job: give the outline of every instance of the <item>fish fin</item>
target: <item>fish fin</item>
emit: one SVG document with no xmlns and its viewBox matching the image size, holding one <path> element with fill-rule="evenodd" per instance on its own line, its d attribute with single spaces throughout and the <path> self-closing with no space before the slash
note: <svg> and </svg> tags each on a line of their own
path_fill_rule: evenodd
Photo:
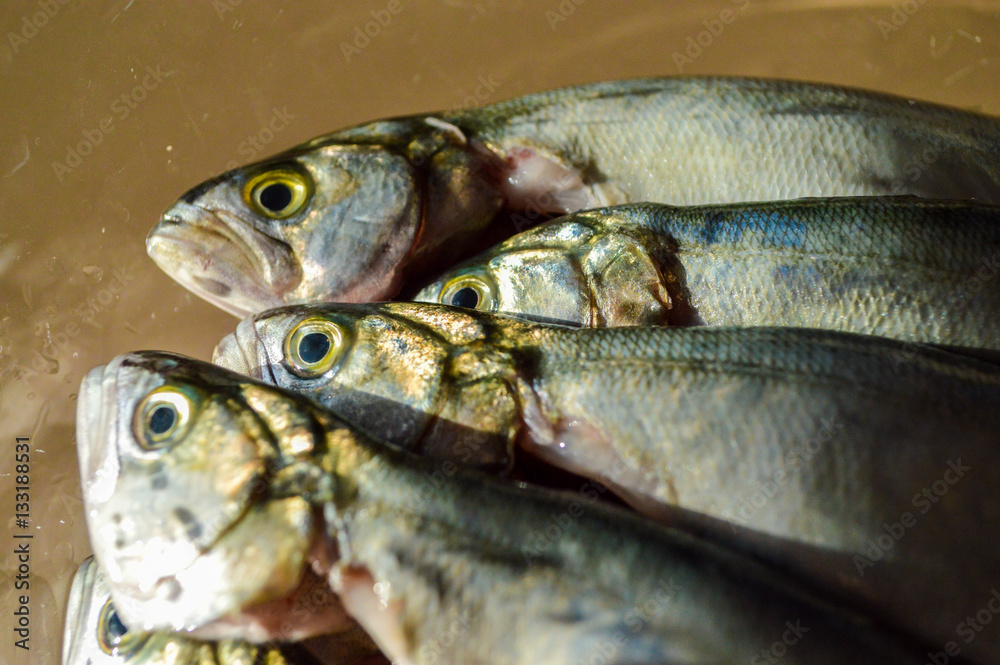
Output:
<svg viewBox="0 0 1000 665">
<path fill-rule="evenodd" d="M 375 591 L 375 579 L 366 567 L 343 567 L 333 573 L 337 577 L 330 582 L 336 589 L 346 610 L 364 629 L 392 662 L 398 665 L 413 665 L 413 646 L 405 633 L 403 625 L 403 606 L 401 601 L 384 602 Z"/>
<path fill-rule="evenodd" d="M 533 390 L 529 396 L 525 384 L 519 386 L 525 429 L 517 442 L 525 451 L 558 468 L 602 483 L 628 504 L 643 514 L 668 524 L 672 518 L 672 506 L 678 502 L 673 480 L 662 468 L 651 472 L 638 461 L 622 454 L 609 437 L 597 426 L 582 417 L 566 418 L 547 417 L 543 400 Z"/>
<path fill-rule="evenodd" d="M 626 202 L 625 197 L 616 187 L 606 182 L 589 185 L 584 182 L 581 171 L 566 166 L 553 157 L 544 155 L 532 148 L 518 147 L 507 151 L 507 177 L 501 188 L 509 208 L 547 214 L 564 214 L 580 210 Z"/>
<path fill-rule="evenodd" d="M 436 129 L 440 130 L 453 139 L 457 145 L 462 146 L 467 144 L 468 140 L 465 134 L 460 128 L 453 124 L 437 118 L 427 116 L 424 120 L 426 124 Z"/>
<path fill-rule="evenodd" d="M 662 274 L 639 239 L 624 236 L 617 229 L 615 233 L 602 235 L 592 241 L 587 252 L 580 260 L 594 299 L 596 318 L 593 324 L 600 327 L 635 326 L 667 326 L 668 313 L 673 305 Z"/>
</svg>

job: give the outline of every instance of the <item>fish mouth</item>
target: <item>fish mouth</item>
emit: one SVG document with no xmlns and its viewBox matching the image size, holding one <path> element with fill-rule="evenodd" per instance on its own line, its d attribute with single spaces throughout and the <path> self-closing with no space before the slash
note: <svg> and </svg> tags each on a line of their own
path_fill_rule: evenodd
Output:
<svg viewBox="0 0 1000 665">
<path fill-rule="evenodd" d="M 212 362 L 224 368 L 247 376 L 253 379 L 267 381 L 269 377 L 264 376 L 265 372 L 264 365 L 270 367 L 266 345 L 258 330 L 255 316 L 248 316 L 241 321 L 234 332 L 228 334 L 220 340 L 213 353 Z"/>
<path fill-rule="evenodd" d="M 113 490 L 118 471 L 117 455 L 109 454 L 108 447 L 100 444 L 109 441 L 107 429 L 109 423 L 114 417 L 114 390 L 105 390 L 105 379 L 109 374 L 114 375 L 114 371 L 109 371 L 110 365 L 100 365 L 89 371 L 82 380 L 78 396 L 76 416 L 76 444 L 84 498 L 88 501 L 105 502 Z"/>
<path fill-rule="evenodd" d="M 130 628 L 145 631 L 193 631 L 253 606 L 287 596 L 298 586 L 309 563 L 310 546 L 315 534 L 311 506 L 299 496 L 250 505 L 212 543 L 201 549 L 196 557 L 185 565 L 170 571 L 144 585 L 134 582 L 109 583 L 117 612 Z M 260 535 L 268 532 L 270 539 L 262 541 Z"/>
<path fill-rule="evenodd" d="M 241 317 L 266 308 L 284 304 L 285 296 L 302 282 L 302 270 L 289 245 L 259 231 L 238 216 L 226 210 L 211 210 L 182 201 L 176 203 L 164 213 L 160 221 L 150 232 L 146 240 L 147 253 L 160 268 L 176 281 L 202 298 L 228 312 Z"/>
<path fill-rule="evenodd" d="M 86 631 L 88 627 L 88 618 L 91 614 L 90 602 L 92 598 L 96 597 L 96 586 L 97 567 L 93 557 L 88 557 L 81 564 L 72 580 L 65 614 L 62 649 L 62 665 L 78 665 L 85 660 L 78 655 L 86 641 Z M 88 589 L 92 589 L 92 593 L 88 593 Z"/>
</svg>

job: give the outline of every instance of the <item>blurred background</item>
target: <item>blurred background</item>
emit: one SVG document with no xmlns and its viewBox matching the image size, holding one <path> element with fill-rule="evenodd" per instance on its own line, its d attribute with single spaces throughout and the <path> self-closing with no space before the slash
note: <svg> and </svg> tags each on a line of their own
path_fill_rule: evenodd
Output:
<svg viewBox="0 0 1000 665">
<path fill-rule="evenodd" d="M 782 77 L 858 86 L 1000 115 L 1000 4 L 992 0 L 875 2 L 852 0 L 673 0 L 669 2 L 578 0 L 376 0 L 369 2 L 206 0 L 191 3 L 124 0 L 7 0 L 0 9 L 0 493 L 0 637 L 0 663 L 53 665 L 59 661 L 63 609 L 71 576 L 89 550 L 82 512 L 73 433 L 78 384 L 86 371 L 127 350 L 166 349 L 207 359 L 220 337 L 234 329 L 237 320 L 188 293 L 159 271 L 145 255 L 144 237 L 164 209 L 187 189 L 228 168 L 247 163 L 332 130 L 381 117 L 488 103 L 545 89 L 590 81 L 657 75 L 724 74 Z M 15 576 L 14 535 L 31 533 L 30 652 L 14 648 Z M 30 437 L 30 519 L 26 529 L 15 521 L 14 437 Z"/>
</svg>

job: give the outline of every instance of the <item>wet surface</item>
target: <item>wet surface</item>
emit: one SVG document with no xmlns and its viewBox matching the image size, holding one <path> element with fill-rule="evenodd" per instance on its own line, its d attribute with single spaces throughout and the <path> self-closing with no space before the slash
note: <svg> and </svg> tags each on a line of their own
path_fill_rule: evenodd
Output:
<svg viewBox="0 0 1000 665">
<path fill-rule="evenodd" d="M 853 85 L 1000 115 L 1000 9 L 995 2 L 864 2 L 845 0 L 687 0 L 652 2 L 441 0 L 419 4 L 410 0 L 332 3 L 223 0 L 163 4 L 116 0 L 36 0 L 5 2 L 0 10 L 0 448 L 0 537 L 6 544 L 0 579 L 0 662 L 52 665 L 59 660 L 63 606 L 73 572 L 89 551 L 82 513 L 73 428 L 76 392 L 85 372 L 122 352 L 143 348 L 166 349 L 207 359 L 220 337 L 236 328 L 236 319 L 187 293 L 158 270 L 145 255 L 144 237 L 166 207 L 190 187 L 232 166 L 249 162 L 334 129 L 380 117 L 478 104 L 574 83 L 651 75 L 720 74 L 775 76 Z M 14 647 L 18 595 L 12 543 L 30 541 L 30 652 Z M 30 516 L 26 529 L 15 518 L 15 437 L 30 437 Z"/>
</svg>

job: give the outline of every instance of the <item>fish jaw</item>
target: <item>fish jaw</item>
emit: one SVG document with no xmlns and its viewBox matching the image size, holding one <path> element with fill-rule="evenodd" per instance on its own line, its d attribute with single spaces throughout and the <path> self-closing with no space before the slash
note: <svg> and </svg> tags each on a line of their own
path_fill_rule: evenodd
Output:
<svg viewBox="0 0 1000 665">
<path fill-rule="evenodd" d="M 86 665 L 88 656 L 97 652 L 99 648 L 96 642 L 94 630 L 97 624 L 97 615 L 100 610 L 92 605 L 99 592 L 94 587 L 99 577 L 96 563 L 91 556 L 81 564 L 73 578 L 66 606 L 62 651 L 62 665 Z"/>
<path fill-rule="evenodd" d="M 256 326 L 256 315 L 250 315 L 241 320 L 234 332 L 228 334 L 222 338 L 213 351 L 212 362 L 219 366 L 257 380 L 266 380 L 265 371 L 265 366 L 268 361 L 264 340 L 259 336 Z"/>
<path fill-rule="evenodd" d="M 129 625 L 144 630 L 190 631 L 223 619 L 250 607 L 288 596 L 300 584 L 312 533 L 311 509 L 303 499 L 289 498 L 252 509 L 233 529 L 189 565 L 158 578 L 150 589 L 112 584 L 112 591 L 115 604 L 122 619 Z M 268 539 L 260 539 L 260 533 L 269 533 Z"/>
<path fill-rule="evenodd" d="M 180 200 L 165 212 L 162 219 L 152 230 L 146 240 L 147 252 L 156 264 L 177 282 L 205 300 L 236 316 L 243 316 L 263 308 L 284 304 L 288 293 L 302 281 L 302 269 L 289 246 L 259 231 L 236 215 L 226 210 L 212 211 Z"/>
</svg>

